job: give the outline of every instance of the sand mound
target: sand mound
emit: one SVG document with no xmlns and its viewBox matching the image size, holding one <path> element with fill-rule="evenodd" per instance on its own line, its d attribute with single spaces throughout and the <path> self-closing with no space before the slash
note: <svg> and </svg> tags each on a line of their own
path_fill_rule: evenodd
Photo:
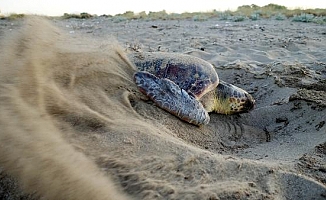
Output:
<svg viewBox="0 0 326 200">
<path fill-rule="evenodd" d="M 259 105 L 260 109 L 248 114 L 233 116 L 212 115 L 210 125 L 198 127 L 185 123 L 158 108 L 146 99 L 137 89 L 132 78 L 135 69 L 128 60 L 123 48 L 112 38 L 98 40 L 86 38 L 81 35 L 72 38 L 43 20 L 32 18 L 27 21 L 22 29 L 14 34 L 1 39 L 0 108 L 0 164 L 5 172 L 16 178 L 25 191 L 37 194 L 30 198 L 41 196 L 50 199 L 124 199 L 117 188 L 122 188 L 125 193 L 135 198 L 144 199 L 303 199 L 311 198 L 322 199 L 326 194 L 326 186 L 311 178 L 297 174 L 290 164 L 274 162 L 273 156 L 269 155 L 270 160 L 252 160 L 258 153 L 247 152 L 284 153 L 287 149 L 274 151 L 275 143 L 270 142 L 271 132 L 276 133 L 279 129 L 279 123 L 284 123 L 284 132 L 292 130 L 298 109 L 291 107 L 300 103 L 306 113 L 326 113 L 313 98 L 310 104 L 302 103 L 300 99 L 308 99 L 298 92 L 290 102 L 278 107 Z M 282 96 L 288 96 L 290 90 L 286 86 L 293 83 L 281 75 L 279 71 L 274 71 L 273 76 L 278 77 L 284 88 L 278 90 L 273 78 L 257 79 L 257 87 L 262 86 L 262 82 L 271 84 L 266 93 L 273 87 Z M 249 66 L 237 70 L 252 80 L 256 74 L 250 72 L 260 71 Z M 268 105 L 275 100 L 273 92 L 257 96 Z M 221 75 L 227 77 L 227 71 L 240 67 L 236 64 L 227 66 Z M 282 118 L 275 124 L 274 120 L 283 110 Z M 305 132 L 316 131 L 312 123 Z M 325 133 L 325 126 L 321 125 L 317 133 Z M 322 109 L 310 110 L 312 105 Z M 259 76 L 268 76 L 261 72 Z"/>
</svg>

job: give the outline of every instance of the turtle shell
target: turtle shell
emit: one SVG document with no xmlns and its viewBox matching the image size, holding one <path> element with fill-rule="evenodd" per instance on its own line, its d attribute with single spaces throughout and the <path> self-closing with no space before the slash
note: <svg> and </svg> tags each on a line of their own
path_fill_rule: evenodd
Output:
<svg viewBox="0 0 326 200">
<path fill-rule="evenodd" d="M 170 80 L 193 96 L 197 99 L 200 99 L 203 95 L 212 90 L 218 85 L 219 81 L 218 75 L 211 64 L 201 59 L 192 56 L 181 54 L 172 53 L 154 52 L 148 53 L 135 53 L 129 54 L 129 58 L 136 66 L 139 71 L 146 71 L 155 75 L 160 78 L 165 78 Z"/>
</svg>

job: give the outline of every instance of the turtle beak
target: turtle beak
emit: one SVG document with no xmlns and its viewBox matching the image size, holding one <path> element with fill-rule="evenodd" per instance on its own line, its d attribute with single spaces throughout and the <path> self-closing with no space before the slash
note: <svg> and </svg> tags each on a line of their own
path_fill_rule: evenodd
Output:
<svg viewBox="0 0 326 200">
<path fill-rule="evenodd" d="M 255 106 L 255 101 L 253 97 L 248 93 L 245 93 L 245 99 L 246 99 L 244 103 L 243 104 L 243 112 L 247 112 L 252 110 Z"/>
</svg>

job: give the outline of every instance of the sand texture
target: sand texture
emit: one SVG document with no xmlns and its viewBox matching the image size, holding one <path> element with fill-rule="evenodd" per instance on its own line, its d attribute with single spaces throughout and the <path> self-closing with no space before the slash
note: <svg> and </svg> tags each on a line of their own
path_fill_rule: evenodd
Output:
<svg viewBox="0 0 326 200">
<path fill-rule="evenodd" d="M 0 199 L 304 199 L 326 199 L 326 28 L 322 25 L 271 20 L 250 21 L 234 23 L 212 19 L 202 22 L 188 20 L 146 21 L 138 20 L 116 23 L 107 18 L 96 18 L 85 20 L 46 20 L 33 18 L 20 21 L 0 21 Z M 208 125 L 199 127 L 184 122 L 159 108 L 139 91 L 133 81 L 133 75 L 136 70 L 126 55 L 131 50 L 176 52 L 188 54 L 205 59 L 214 65 L 221 79 L 247 90 L 256 100 L 256 107 L 252 112 L 236 115 L 210 114 L 211 120 Z"/>
</svg>

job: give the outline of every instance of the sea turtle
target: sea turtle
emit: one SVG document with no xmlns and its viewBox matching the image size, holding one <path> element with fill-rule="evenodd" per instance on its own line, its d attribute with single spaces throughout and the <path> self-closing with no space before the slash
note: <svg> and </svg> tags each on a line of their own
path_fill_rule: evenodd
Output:
<svg viewBox="0 0 326 200">
<path fill-rule="evenodd" d="M 183 120 L 196 125 L 205 125 L 209 123 L 210 118 L 208 112 L 215 112 L 223 114 L 231 114 L 245 112 L 249 111 L 254 107 L 255 101 L 249 93 L 242 89 L 220 80 L 214 68 L 210 63 L 199 58 L 183 54 L 174 53 L 152 52 L 134 52 L 127 55 L 132 63 L 134 63 L 138 70 L 134 75 L 134 80 L 140 91 L 149 97 L 157 105 L 167 111 Z"/>
</svg>

